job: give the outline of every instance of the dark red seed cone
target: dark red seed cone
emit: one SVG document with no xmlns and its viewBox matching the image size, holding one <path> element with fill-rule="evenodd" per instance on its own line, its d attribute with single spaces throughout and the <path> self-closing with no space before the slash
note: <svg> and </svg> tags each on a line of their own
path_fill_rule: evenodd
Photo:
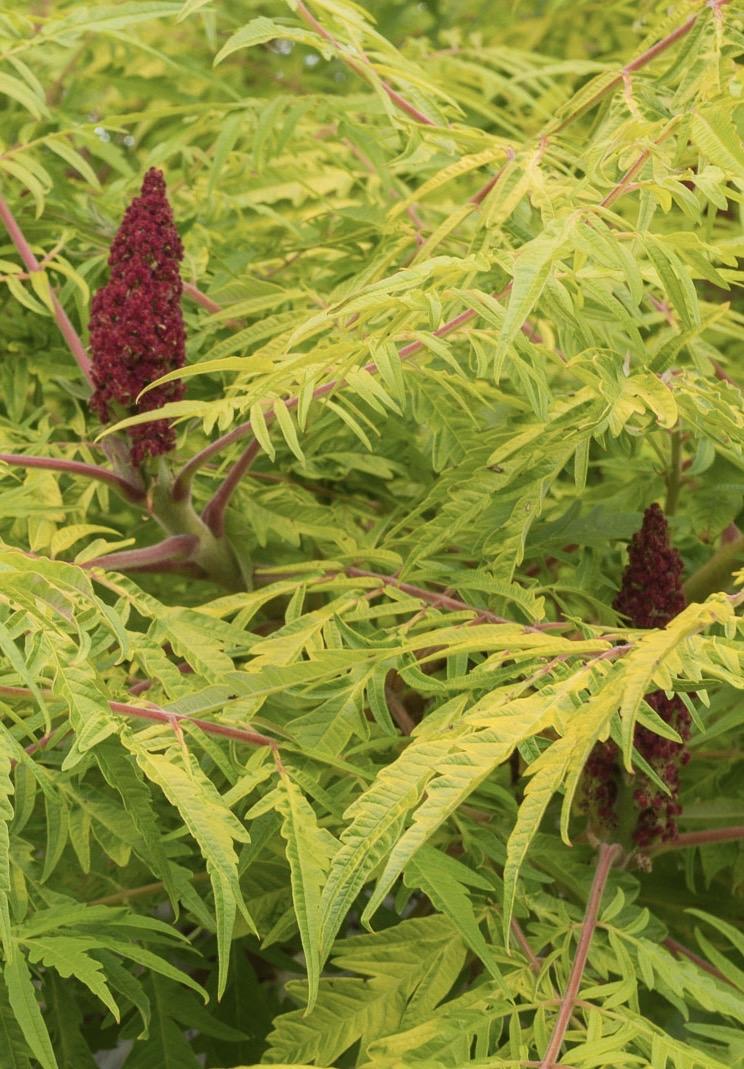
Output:
<svg viewBox="0 0 744 1069">
<path fill-rule="evenodd" d="M 629 562 L 624 572 L 620 591 L 612 604 L 614 608 L 628 618 L 630 625 L 639 628 L 664 628 L 685 606 L 682 578 L 683 563 L 679 554 L 670 546 L 667 520 L 659 505 L 653 504 L 646 509 L 641 529 L 634 535 L 629 548 Z M 663 692 L 657 691 L 646 696 L 646 700 L 663 721 L 675 729 L 683 741 L 679 743 L 665 738 L 639 725 L 635 729 L 634 745 L 671 793 L 666 795 L 644 774 L 637 774 L 633 798 L 640 812 L 633 836 L 635 842 L 642 850 L 657 841 L 674 839 L 677 834 L 677 818 L 682 809 L 679 803 L 679 769 L 689 758 L 686 742 L 690 733 L 690 715 L 680 697 L 667 698 Z M 616 823 L 614 805 L 620 773 L 617 749 L 612 742 L 595 746 L 585 768 L 584 783 L 585 805 L 598 825 L 610 828 Z"/>
<path fill-rule="evenodd" d="M 89 327 L 95 389 L 90 404 L 104 423 L 112 419 L 112 409 L 120 408 L 130 415 L 155 409 L 184 396 L 183 382 L 170 382 L 148 393 L 138 405 L 136 398 L 143 388 L 167 372 L 183 366 L 185 359 L 185 333 L 180 304 L 183 287 L 178 266 L 183 257 L 183 247 L 175 227 L 162 172 L 153 168 L 144 177 L 140 195 L 130 203 L 112 244 L 109 257 L 110 279 L 93 297 Z M 175 435 L 168 421 L 160 420 L 130 428 L 132 462 L 138 466 L 146 457 L 166 453 L 174 447 Z"/>
<path fill-rule="evenodd" d="M 681 580 L 683 565 L 680 555 L 670 546 L 667 520 L 660 506 L 654 503 L 646 509 L 641 529 L 634 535 L 629 548 L 629 562 L 623 575 L 621 588 L 612 606 L 629 619 L 631 626 L 642 628 L 663 627 L 686 606 Z"/>
</svg>

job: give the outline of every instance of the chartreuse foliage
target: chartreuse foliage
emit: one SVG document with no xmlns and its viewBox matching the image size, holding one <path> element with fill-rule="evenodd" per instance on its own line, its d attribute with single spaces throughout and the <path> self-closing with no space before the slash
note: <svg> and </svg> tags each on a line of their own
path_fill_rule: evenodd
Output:
<svg viewBox="0 0 744 1069">
<path fill-rule="evenodd" d="M 701 1069 L 743 1066 L 744 944 L 737 925 L 744 882 L 742 763 L 744 652 L 734 573 L 742 562 L 744 306 L 740 298 L 744 177 L 741 11 L 725 0 L 376 2 L 367 11 L 347 0 L 130 0 L 115 4 L 9 2 L 0 13 L 0 282 L 2 289 L 0 528 L 0 1065 L 5 1069 L 293 1066 L 444 1069 L 544 1065 L 554 1035 L 561 1065 Z M 122 422 L 173 419 L 179 446 L 169 457 L 128 468 L 118 427 L 100 428 L 68 346 L 87 336 L 91 294 L 106 282 L 108 246 L 148 167 L 162 169 L 182 242 L 188 341 L 184 399 Z M 643 697 L 653 691 L 681 694 L 693 715 L 692 760 L 682 774 L 681 840 L 638 857 L 621 810 L 605 886 L 594 882 L 597 840 L 582 807 L 581 770 L 598 739 L 618 743 L 629 795 L 633 769 L 656 776 L 633 746 L 635 725 L 670 733 Z M 663 630 L 630 630 L 612 608 L 629 540 L 651 501 L 663 503 L 688 576 L 688 607 Z M 588 961 L 567 989 L 580 931 Z"/>
</svg>

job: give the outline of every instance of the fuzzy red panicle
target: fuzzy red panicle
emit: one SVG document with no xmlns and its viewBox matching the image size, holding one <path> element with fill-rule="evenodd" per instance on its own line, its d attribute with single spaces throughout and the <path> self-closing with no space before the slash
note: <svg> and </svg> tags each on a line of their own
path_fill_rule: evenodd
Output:
<svg viewBox="0 0 744 1069">
<path fill-rule="evenodd" d="M 185 333 L 180 304 L 183 287 L 178 266 L 183 257 L 183 247 L 175 227 L 162 172 L 153 168 L 145 174 L 140 195 L 130 203 L 112 244 L 108 261 L 110 280 L 94 296 L 91 310 L 90 337 L 95 388 L 90 404 L 104 423 L 113 418 L 114 410 L 130 415 L 158 408 L 183 396 L 184 384 L 178 380 L 153 389 L 137 403 L 137 395 L 156 378 L 185 364 Z M 175 444 L 175 435 L 167 420 L 159 420 L 130 428 L 132 462 L 138 466 L 146 457 L 168 452 Z"/>
<path fill-rule="evenodd" d="M 632 626 L 639 628 L 665 627 L 685 606 L 682 579 L 683 564 L 680 555 L 670 546 L 667 519 L 657 503 L 646 508 L 641 529 L 634 535 L 629 548 L 629 562 L 624 572 L 620 590 L 612 606 L 627 618 Z M 636 728 L 634 740 L 637 749 L 670 792 L 665 792 L 643 774 L 637 774 L 633 799 L 640 813 L 632 837 L 642 850 L 658 840 L 673 840 L 677 834 L 677 818 L 682 809 L 679 803 L 679 768 L 690 760 L 686 744 L 690 734 L 691 719 L 685 704 L 677 695 L 669 698 L 660 690 L 645 696 L 646 702 L 662 720 L 679 734 L 681 742 L 667 739 L 640 725 Z M 614 807 L 620 775 L 619 756 L 613 742 L 596 745 L 586 765 L 584 781 L 585 804 L 599 825 L 611 828 L 616 822 Z"/>
<path fill-rule="evenodd" d="M 623 576 L 621 588 L 613 603 L 614 608 L 629 619 L 631 626 L 639 628 L 663 627 L 686 606 L 681 580 L 683 565 L 680 555 L 670 546 L 667 520 L 660 506 L 654 503 L 646 509 L 641 529 L 634 535 L 629 548 L 629 562 Z"/>
</svg>

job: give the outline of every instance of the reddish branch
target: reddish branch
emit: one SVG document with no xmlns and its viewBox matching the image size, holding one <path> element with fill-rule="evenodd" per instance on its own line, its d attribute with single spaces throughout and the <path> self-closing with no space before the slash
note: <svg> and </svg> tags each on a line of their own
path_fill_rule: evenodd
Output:
<svg viewBox="0 0 744 1069">
<path fill-rule="evenodd" d="M 532 972 L 537 976 L 541 972 L 542 964 L 540 959 L 533 950 L 524 932 L 516 919 L 512 918 L 510 925 L 511 931 L 529 963 Z"/>
<path fill-rule="evenodd" d="M 276 749 L 276 741 L 262 734 L 250 730 L 208 721 L 169 711 L 156 707 L 136 706 L 111 700 L 108 704 L 113 712 L 128 717 L 169 724 L 180 723 L 187 723 L 197 727 L 208 734 L 230 738 L 255 746 L 266 746 L 272 749 Z"/>
<path fill-rule="evenodd" d="M 540 1069 L 555 1069 L 556 1061 L 568 1027 L 578 994 L 591 943 L 596 926 L 603 895 L 609 874 L 613 866 L 623 854 L 622 847 L 618 844 L 600 843 L 598 850 L 597 865 L 585 913 L 576 954 L 565 992 L 561 1000 L 559 1012 L 547 1050 L 543 1059 L 540 1063 Z"/>
<path fill-rule="evenodd" d="M 349 577 L 368 578 L 373 579 L 384 586 L 392 586 L 429 604 L 452 611 L 467 611 L 476 614 L 480 621 L 498 624 L 512 624 L 513 621 L 481 608 L 477 608 L 447 594 L 435 592 L 401 580 L 395 576 L 369 571 L 352 566 L 348 566 L 343 570 Z M 560 629 L 566 626 L 561 622 L 547 622 L 542 624 L 526 625 L 524 630 L 535 631 Z"/>
<path fill-rule="evenodd" d="M 91 363 L 80 338 L 55 294 L 51 292 L 51 298 L 55 321 L 82 373 L 90 386 L 93 386 Z M 5 200 L 0 196 L 0 218 L 26 267 L 31 272 L 38 272 L 42 270 L 41 266 Z"/>
<path fill-rule="evenodd" d="M 125 571 L 148 569 L 153 566 L 186 561 L 198 547 L 199 539 L 194 535 L 183 534 L 169 537 L 154 545 L 142 548 L 111 553 L 100 556 L 85 562 L 82 567 L 86 568 L 97 567 Z"/>
<path fill-rule="evenodd" d="M 549 129 L 549 134 L 553 135 L 561 131 L 581 114 L 583 114 L 625 82 L 628 76 L 643 68 L 691 31 L 701 16 L 711 7 L 716 13 L 731 0 L 706 0 L 697 13 L 689 16 L 687 20 L 623 67 L 614 78 L 607 83 L 577 111 L 570 114 L 555 126 Z"/>
<path fill-rule="evenodd" d="M 183 294 L 213 314 L 222 310 L 221 306 L 201 291 L 198 287 L 191 283 L 183 282 Z"/>
<path fill-rule="evenodd" d="M 75 475 L 81 475 L 107 483 L 120 492 L 129 500 L 133 502 L 142 502 L 146 496 L 143 488 L 105 468 L 87 463 L 59 458 L 51 458 L 9 453 L 0 453 L 0 461 L 20 467 L 60 471 Z"/>
<path fill-rule="evenodd" d="M 166 710 L 156 706 L 139 706 L 109 700 L 108 705 L 113 713 L 127 717 L 172 725 L 177 724 L 190 724 L 211 735 L 229 738 L 251 745 L 269 747 L 276 752 L 277 742 L 265 735 L 243 728 L 213 722 Z M 33 693 L 29 688 L 2 685 L 0 689 L 0 695 L 10 697 L 34 697 Z M 55 697 L 51 691 L 44 691 L 44 696 L 50 698 Z M 42 740 L 38 740 L 37 749 Z"/>
<path fill-rule="evenodd" d="M 224 533 L 224 517 L 227 505 L 238 484 L 260 451 L 260 445 L 255 438 L 244 451 L 231 468 L 219 488 L 208 503 L 203 512 L 203 519 L 214 535 L 220 538 Z"/>
<path fill-rule="evenodd" d="M 353 59 L 342 45 L 313 15 L 301 0 L 296 6 L 296 11 L 307 25 L 333 46 L 342 62 L 355 73 L 369 81 L 368 73 L 374 74 L 374 68 L 364 53 L 358 53 L 359 60 Z M 435 125 L 433 121 L 420 111 L 404 97 L 390 86 L 385 80 L 381 78 L 380 83 L 383 90 L 394 105 L 401 111 L 417 122 L 426 125 Z"/>
<path fill-rule="evenodd" d="M 684 957 L 691 961 L 701 969 L 713 976 L 720 981 L 735 987 L 735 985 L 725 975 L 703 958 L 673 938 L 668 937 L 663 940 L 663 944 L 677 957 Z"/>
<path fill-rule="evenodd" d="M 722 842 L 737 841 L 744 839 L 744 825 L 738 825 L 678 834 L 675 839 L 661 844 L 652 851 L 654 854 L 676 849 L 693 847 Z"/>
<path fill-rule="evenodd" d="M 549 133 L 553 134 L 563 129 L 579 115 L 623 83 L 627 76 L 643 67 L 691 30 L 700 15 L 701 11 L 633 60 L 609 83 L 600 90 L 581 110 L 569 116 Z M 222 449 L 252 434 L 251 421 L 246 421 L 208 445 L 184 465 L 175 482 L 173 491 L 175 500 L 183 500 L 189 495 L 192 478 L 201 466 Z M 243 456 L 236 461 L 237 471 L 228 472 L 229 488 L 209 504 L 209 526 L 217 536 L 224 530 L 224 511 L 236 486 L 255 455 L 255 443 L 250 443 L 250 456 Z M 627 190 L 632 179 L 648 158 L 647 150 L 635 162 L 604 200 L 603 206 L 608 207 Z M 476 318 L 478 313 L 469 308 L 433 332 L 436 337 L 444 336 Z M 321 25 L 301 1 L 297 8 L 299 14 L 314 30 L 338 47 L 338 43 Z M 194 286 L 189 284 L 184 287 L 184 292 L 211 312 L 219 311 L 219 306 Z M 500 172 L 488 178 L 486 184 L 469 199 L 475 208 L 482 202 L 498 180 Z M 313 394 L 313 399 L 326 395 L 344 384 L 343 380 L 335 380 L 318 388 Z M 423 349 L 423 342 L 417 341 L 405 346 L 398 352 L 401 359 L 406 359 Z M 410 114 L 409 107 L 402 104 L 401 99 L 388 85 L 386 91 L 396 103 Z M 377 365 L 372 361 L 363 369 L 373 374 L 378 371 Z M 356 73 L 364 73 L 355 61 L 345 60 Z M 286 402 L 288 409 L 296 408 L 300 400 L 295 397 Z M 716 10 L 729 0 L 714 0 Z M 417 120 L 430 124 L 430 120 L 416 113 Z M 265 415 L 267 422 L 273 418 L 273 412 L 270 408 Z M 547 134 L 541 140 L 541 152 L 547 145 Z M 511 289 L 509 285 L 497 298 L 505 295 Z"/>
</svg>

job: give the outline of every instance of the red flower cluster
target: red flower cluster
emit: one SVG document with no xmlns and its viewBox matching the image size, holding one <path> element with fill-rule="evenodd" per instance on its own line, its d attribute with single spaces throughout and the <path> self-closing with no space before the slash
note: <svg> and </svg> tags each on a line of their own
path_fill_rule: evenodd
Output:
<svg viewBox="0 0 744 1069">
<path fill-rule="evenodd" d="M 184 385 L 179 381 L 164 384 L 149 392 L 137 403 L 140 390 L 165 373 L 185 364 L 185 333 L 180 304 L 182 289 L 179 264 L 183 257 L 183 247 L 175 227 L 162 172 L 153 168 L 145 175 L 140 194 L 130 204 L 112 244 L 109 257 L 110 279 L 93 297 L 90 325 L 90 337 L 95 388 L 90 404 L 104 422 L 111 418 L 112 408 L 121 407 L 128 415 L 151 410 L 183 397 Z M 168 420 L 159 420 L 130 428 L 132 462 L 137 466 L 147 457 L 169 452 L 176 438 Z"/>
<path fill-rule="evenodd" d="M 629 619 L 630 625 L 639 628 L 663 627 L 686 606 L 681 579 L 683 565 L 680 556 L 669 544 L 667 521 L 660 507 L 654 503 L 645 512 L 642 527 L 633 537 L 629 549 L 629 562 L 613 607 Z M 646 700 L 663 721 L 675 729 L 684 742 L 678 743 L 662 737 L 640 725 L 636 727 L 634 740 L 636 748 L 671 792 L 669 796 L 639 772 L 633 798 L 640 811 L 633 836 L 636 843 L 643 850 L 657 839 L 670 840 L 677 836 L 676 818 L 682 810 L 679 801 L 679 768 L 690 759 L 685 744 L 690 734 L 690 715 L 680 697 L 667 698 L 663 692 L 657 691 L 646 696 Z M 595 745 L 585 766 L 584 803 L 601 825 L 610 826 L 616 824 L 615 809 L 620 773 L 617 749 L 613 742 Z"/>
</svg>

